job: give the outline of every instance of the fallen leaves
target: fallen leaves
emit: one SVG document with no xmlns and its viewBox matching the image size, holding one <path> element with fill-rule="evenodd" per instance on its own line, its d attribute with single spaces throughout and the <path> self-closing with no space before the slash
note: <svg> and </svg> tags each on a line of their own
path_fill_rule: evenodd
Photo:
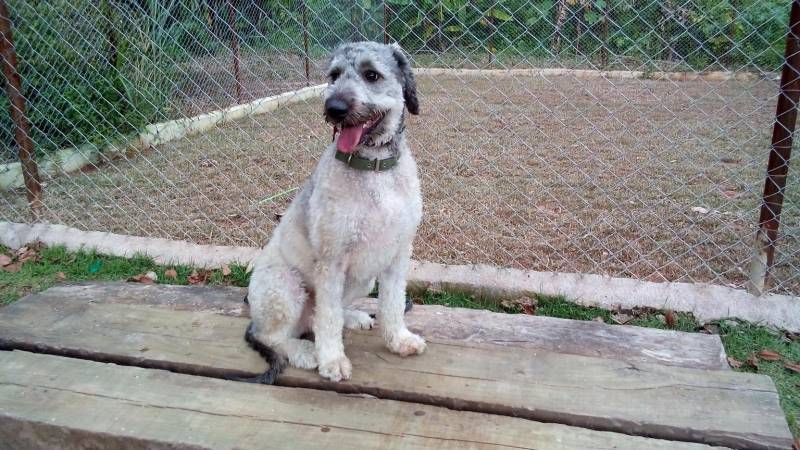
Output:
<svg viewBox="0 0 800 450">
<path fill-rule="evenodd" d="M 752 354 L 743 362 L 739 361 L 734 358 L 729 356 L 727 359 L 732 368 L 751 367 L 757 369 L 759 368 L 759 361 L 777 362 L 782 360 L 784 369 L 800 374 L 800 363 L 796 362 L 787 361 L 783 355 L 778 352 L 768 349 L 762 349 L 761 351 Z"/>
<path fill-rule="evenodd" d="M 501 307 L 509 312 L 516 312 L 520 311 L 527 315 L 536 315 L 536 310 L 538 303 L 536 299 L 528 297 L 522 297 L 517 299 L 511 300 L 505 300 L 501 301 Z"/>
<path fill-rule="evenodd" d="M 24 246 L 19 248 L 16 252 L 15 256 L 18 263 L 23 263 L 27 261 L 37 261 L 39 258 L 37 250 L 33 247 Z"/>
<path fill-rule="evenodd" d="M 221 269 L 222 271 L 223 276 L 227 276 L 231 275 L 231 271 L 230 267 L 226 264 L 223 264 Z"/>
<path fill-rule="evenodd" d="M 60 271 L 58 272 L 57 272 L 55 276 L 57 281 L 65 281 L 67 278 L 65 273 Z"/>
<path fill-rule="evenodd" d="M 786 368 L 786 369 L 800 374 L 800 363 L 795 363 L 785 362 L 784 364 L 784 368 Z"/>
<path fill-rule="evenodd" d="M 177 277 L 178 275 L 176 270 L 171 268 L 169 269 L 167 269 L 164 273 L 164 277 L 168 279 L 177 279 Z"/>
<path fill-rule="evenodd" d="M 733 357 L 729 356 L 728 355 L 727 360 L 730 366 L 734 368 L 740 368 L 744 366 L 744 362 L 738 360 Z"/>
<path fill-rule="evenodd" d="M 141 283 L 146 284 L 153 284 L 158 278 L 156 273 L 150 270 L 149 272 L 137 275 L 132 277 L 128 279 L 128 281 Z"/>
<path fill-rule="evenodd" d="M 665 313 L 665 321 L 666 325 L 670 328 L 676 328 L 677 322 L 676 317 L 674 311 L 668 309 Z"/>
<path fill-rule="evenodd" d="M 766 349 L 757 353 L 758 358 L 767 361 L 779 361 L 784 358 L 778 353 L 771 350 Z"/>
<path fill-rule="evenodd" d="M 38 252 L 44 245 L 37 243 L 27 246 L 20 247 L 10 255 L 6 254 L 0 254 L 0 268 L 3 271 L 13 273 L 19 272 L 24 263 L 30 261 L 38 261 L 40 258 Z"/>
<path fill-rule="evenodd" d="M 188 283 L 192 285 L 204 285 L 208 280 L 212 272 L 204 269 L 198 269 L 200 270 L 195 270 L 191 273 L 187 279 Z"/>
</svg>

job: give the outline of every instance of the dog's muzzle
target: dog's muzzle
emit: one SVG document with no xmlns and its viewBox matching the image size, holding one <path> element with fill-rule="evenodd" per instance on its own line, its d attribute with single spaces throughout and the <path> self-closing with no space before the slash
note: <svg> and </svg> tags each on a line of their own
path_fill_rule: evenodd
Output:
<svg viewBox="0 0 800 450">
<path fill-rule="evenodd" d="M 336 121 L 343 121 L 347 116 L 349 112 L 350 108 L 347 102 L 339 98 L 333 97 L 327 99 L 325 103 L 325 110 L 326 114 L 331 120 Z"/>
</svg>

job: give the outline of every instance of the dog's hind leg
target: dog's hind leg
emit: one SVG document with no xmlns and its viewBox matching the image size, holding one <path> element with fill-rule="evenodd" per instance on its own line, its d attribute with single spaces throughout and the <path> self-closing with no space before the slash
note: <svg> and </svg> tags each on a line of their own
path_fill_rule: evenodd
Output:
<svg viewBox="0 0 800 450">
<path fill-rule="evenodd" d="M 298 368 L 313 369 L 317 367 L 317 358 L 314 343 L 310 341 L 299 339 L 300 335 L 307 331 L 307 325 L 303 319 L 303 315 L 306 309 L 311 307 L 308 293 L 305 288 L 300 274 L 294 270 L 282 267 L 265 267 L 253 272 L 251 279 L 248 296 L 253 323 L 250 338 L 278 353 L 288 360 L 289 364 Z"/>
</svg>

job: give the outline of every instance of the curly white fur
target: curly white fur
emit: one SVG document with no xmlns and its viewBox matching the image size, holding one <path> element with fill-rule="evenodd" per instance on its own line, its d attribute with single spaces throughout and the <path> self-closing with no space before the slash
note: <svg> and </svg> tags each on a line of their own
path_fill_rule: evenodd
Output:
<svg viewBox="0 0 800 450">
<path fill-rule="evenodd" d="M 368 158 L 386 158 L 396 151 L 400 159 L 394 168 L 380 172 L 354 170 L 334 158 L 337 147 L 333 143 L 326 148 L 316 168 L 282 218 L 269 243 L 254 262 L 248 294 L 255 338 L 287 358 L 291 365 L 308 369 L 317 367 L 323 377 L 336 381 L 351 378 L 352 366 L 344 351 L 342 328 L 367 329 L 375 326 L 375 321 L 365 313 L 346 309 L 349 302 L 368 295 L 379 280 L 379 306 L 378 323 L 389 350 L 404 356 L 422 353 L 426 346 L 424 340 L 407 329 L 404 320 L 406 277 L 412 250 L 412 242 L 421 219 L 422 203 L 416 165 L 402 131 L 404 105 L 413 113 L 417 111 L 415 86 L 407 60 L 398 47 L 372 43 L 342 45 L 332 56 L 331 69 L 342 73 L 326 90 L 326 99 L 332 95 L 349 96 L 356 108 L 363 107 L 385 114 L 380 126 L 371 136 L 371 146 L 361 145 L 357 149 L 359 155 Z M 362 71 L 367 66 L 383 75 L 378 82 L 365 81 Z M 301 334 L 313 329 L 315 343 L 300 339 Z"/>
</svg>

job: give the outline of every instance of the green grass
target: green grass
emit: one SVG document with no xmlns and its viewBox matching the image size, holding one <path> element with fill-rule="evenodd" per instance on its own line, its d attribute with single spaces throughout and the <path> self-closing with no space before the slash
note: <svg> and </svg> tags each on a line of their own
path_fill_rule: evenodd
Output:
<svg viewBox="0 0 800 450">
<path fill-rule="evenodd" d="M 0 271 L 0 306 L 8 304 L 29 293 L 43 290 L 59 282 L 104 281 L 123 281 L 134 276 L 151 271 L 157 274 L 157 283 L 188 285 L 188 276 L 195 270 L 191 267 L 177 265 L 165 266 L 155 264 L 151 258 L 140 256 L 126 258 L 103 255 L 93 252 L 67 252 L 64 247 L 43 247 L 38 252 L 39 260 L 35 262 L 25 262 L 16 273 Z M 224 277 L 221 270 L 211 271 L 206 284 L 217 285 L 226 284 L 240 286 L 247 286 L 248 276 L 245 272 L 246 266 L 230 265 L 231 274 Z M 167 278 L 164 272 L 169 269 L 174 269 L 178 276 L 174 279 Z M 0 246 L 0 253 L 11 254 L 8 248 Z M 59 280 L 59 272 L 64 274 L 64 281 Z"/>
<path fill-rule="evenodd" d="M 188 285 L 188 277 L 195 269 L 188 266 L 167 266 L 155 264 L 152 259 L 145 257 L 122 258 L 98 254 L 94 252 L 68 252 L 62 247 L 43 248 L 39 249 L 39 260 L 25 262 L 17 273 L 0 271 L 0 305 L 6 305 L 29 293 L 43 290 L 59 282 L 102 281 L 121 281 L 152 270 L 158 275 L 157 283 Z M 765 349 L 780 353 L 787 361 L 800 362 L 800 340 L 791 340 L 788 335 L 762 326 L 732 321 L 720 321 L 713 324 L 718 330 L 728 355 L 742 362 L 754 354 Z M 760 373 L 770 376 L 778 388 L 782 405 L 794 436 L 800 436 L 800 375 L 784 368 L 782 362 L 770 362 L 761 360 L 757 368 L 745 367 L 735 370 Z M 615 324 L 613 312 L 602 309 L 577 305 L 561 297 L 537 296 L 536 315 L 579 320 L 594 320 L 599 317 L 606 323 Z M 493 301 L 475 298 L 465 294 L 449 292 L 429 292 L 414 300 L 418 303 L 487 310 L 511 314 L 523 312 L 520 306 L 504 307 Z M 221 270 L 210 271 L 206 284 L 244 286 L 248 284 L 248 275 L 243 265 L 230 265 L 230 275 L 223 275 Z M 652 328 L 669 329 L 664 319 L 665 311 L 640 310 L 629 314 L 634 317 L 626 324 Z M 675 331 L 699 332 L 699 326 L 691 315 L 675 313 Z M 174 269 L 177 273 L 176 279 L 169 279 L 164 275 L 167 269 Z M 8 248 L 0 246 L 0 253 L 11 254 Z M 59 272 L 63 273 L 64 281 L 59 280 Z"/>
</svg>

